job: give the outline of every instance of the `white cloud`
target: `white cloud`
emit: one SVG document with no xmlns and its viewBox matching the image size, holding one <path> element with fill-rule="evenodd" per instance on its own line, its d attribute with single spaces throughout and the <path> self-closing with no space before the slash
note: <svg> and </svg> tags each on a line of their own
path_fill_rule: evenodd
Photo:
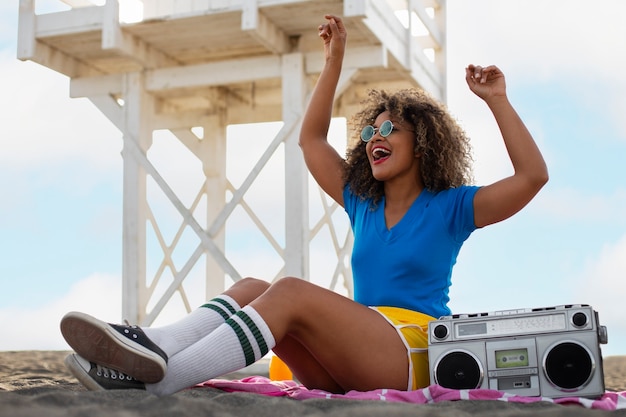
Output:
<svg viewBox="0 0 626 417">
<path fill-rule="evenodd" d="M 626 225 L 626 219 L 624 216 L 624 207 L 626 207 L 626 189 L 622 188 L 615 189 L 612 194 L 608 195 L 599 194 L 591 195 L 588 191 L 576 188 L 562 188 L 558 189 L 551 189 L 550 192 L 541 193 L 536 199 L 533 205 L 534 209 L 542 211 L 552 218 L 564 222 L 579 221 L 588 224 L 603 222 L 610 222 L 616 227 L 622 225 Z"/>
<path fill-rule="evenodd" d="M 480 59 L 486 59 L 491 62 L 495 59 L 505 59 L 511 71 L 535 78 L 560 76 L 563 70 L 579 72 L 582 84 L 590 81 L 589 74 L 602 73 L 608 76 L 615 76 L 613 68 L 626 65 L 623 55 L 614 52 L 622 49 L 626 33 L 622 18 L 626 11 L 626 3 L 620 0 L 599 0 L 592 3 L 584 0 L 555 1 L 547 2 L 542 0 L 516 1 L 478 0 L 470 2 L 456 0 L 449 8 L 448 32 L 455 33 L 461 27 L 465 32 L 470 53 Z"/>
<path fill-rule="evenodd" d="M 463 68 L 470 63 L 482 65 L 496 64 L 504 71 L 509 86 L 526 86 L 536 83 L 554 82 L 567 83 L 573 97 L 591 107 L 602 106 L 611 117 L 614 125 L 626 141 L 626 127 L 623 122 L 623 110 L 626 106 L 626 56 L 622 53 L 626 30 L 622 17 L 626 14 L 626 2 L 618 0 L 601 0 L 591 3 L 585 0 L 557 1 L 532 0 L 518 1 L 478 0 L 473 1 L 457 0 L 449 2 L 447 30 L 449 39 L 447 60 L 449 101 L 454 104 L 461 97 L 465 98 L 460 115 L 469 120 L 470 110 L 480 104 L 470 99 L 464 79 Z"/>
<path fill-rule="evenodd" d="M 66 350 L 70 349 L 63 339 L 59 329 L 60 320 L 68 311 L 81 311 L 109 322 L 119 322 L 121 307 L 121 279 L 116 276 L 100 274 L 94 274 L 73 285 L 65 296 L 42 305 L 29 305 L 22 308 L 16 308 L 0 309 L 0 327 L 3 333 L 0 339 L 0 351 L 13 350 Z"/>
<path fill-rule="evenodd" d="M 11 116 L 3 119 L 3 133 L 0 137 L 0 145 L 3 151 L 0 155 L 0 162 L 4 168 L 29 170 L 34 166 L 46 167 L 52 165 L 57 166 L 68 160 L 79 161 L 94 171 L 118 170 L 121 145 L 121 134 L 96 108 L 84 99 L 69 99 L 69 79 L 49 69 L 32 62 L 23 62 L 16 60 L 11 51 L 0 51 L 0 79 L 7 81 L 3 85 L 3 93 L 0 97 L 0 107 Z"/>
<path fill-rule="evenodd" d="M 607 326 L 609 338 L 609 344 L 603 350 L 609 354 L 623 354 L 623 347 L 626 343 L 626 323 L 623 319 L 624 311 L 624 301 L 626 297 L 626 234 L 615 243 L 605 245 L 597 258 L 589 261 L 579 280 L 569 283 L 576 289 L 574 297 L 592 306 L 599 314 L 601 324 Z"/>
<path fill-rule="evenodd" d="M 614 244 L 605 244 L 597 258 L 590 261 L 587 266 L 582 275 L 582 283 L 579 287 L 581 293 L 589 297 L 606 305 L 606 313 L 621 318 L 623 311 L 623 303 L 626 295 L 626 249 L 626 234 Z"/>
</svg>

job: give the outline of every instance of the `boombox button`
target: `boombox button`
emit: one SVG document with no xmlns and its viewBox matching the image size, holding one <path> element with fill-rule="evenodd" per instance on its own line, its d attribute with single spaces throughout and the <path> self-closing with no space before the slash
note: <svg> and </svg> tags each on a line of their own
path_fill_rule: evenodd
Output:
<svg viewBox="0 0 626 417">
<path fill-rule="evenodd" d="M 522 369 L 501 370 L 495 371 L 488 371 L 488 377 L 491 378 L 503 377 L 523 375 L 534 375 L 538 374 L 538 368 L 524 368 Z"/>
<path fill-rule="evenodd" d="M 448 328 L 444 325 L 439 324 L 435 327 L 433 332 L 435 337 L 440 340 L 446 338 L 448 335 Z"/>
<path fill-rule="evenodd" d="M 572 316 L 572 320 L 573 324 L 577 327 L 584 327 L 587 323 L 588 322 L 587 315 L 581 312 L 577 312 Z"/>
</svg>

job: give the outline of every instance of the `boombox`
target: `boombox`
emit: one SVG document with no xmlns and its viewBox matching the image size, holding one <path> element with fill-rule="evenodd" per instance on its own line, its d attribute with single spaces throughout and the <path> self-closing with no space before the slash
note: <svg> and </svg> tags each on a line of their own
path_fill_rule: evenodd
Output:
<svg viewBox="0 0 626 417">
<path fill-rule="evenodd" d="M 525 396 L 539 396 L 553 398 L 570 396 L 597 397 L 604 394 L 604 380 L 600 344 L 607 344 L 607 329 L 598 323 L 598 314 L 590 306 L 577 304 L 542 308 L 498 311 L 486 313 L 447 315 L 429 323 L 429 347 L 430 382 L 447 388 L 460 389 L 487 388 Z"/>
</svg>

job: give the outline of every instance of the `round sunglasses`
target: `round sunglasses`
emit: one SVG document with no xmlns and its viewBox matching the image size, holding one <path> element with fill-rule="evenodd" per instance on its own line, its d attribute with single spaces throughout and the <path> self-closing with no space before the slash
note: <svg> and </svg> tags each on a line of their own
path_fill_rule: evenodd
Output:
<svg viewBox="0 0 626 417">
<path fill-rule="evenodd" d="M 380 126 L 379 128 L 375 128 L 374 126 L 368 125 L 363 128 L 361 132 L 360 137 L 363 142 L 369 142 L 374 136 L 377 131 L 379 132 L 380 136 L 385 138 L 389 136 L 392 132 L 394 128 L 393 123 L 389 120 L 385 120 Z"/>
</svg>

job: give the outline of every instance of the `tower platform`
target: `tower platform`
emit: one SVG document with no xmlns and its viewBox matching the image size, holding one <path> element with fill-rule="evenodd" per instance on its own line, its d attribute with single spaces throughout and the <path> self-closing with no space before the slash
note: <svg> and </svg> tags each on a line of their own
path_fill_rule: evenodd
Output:
<svg viewBox="0 0 626 417">
<path fill-rule="evenodd" d="M 34 61 L 70 78 L 70 97 L 87 97 L 120 131 L 123 137 L 124 182 L 123 209 L 123 318 L 142 325 L 150 325 L 175 296 L 187 311 L 194 308 L 184 284 L 191 272 L 201 267 L 204 278 L 204 298 L 212 297 L 242 275 L 225 249 L 229 220 L 235 211 L 245 212 L 283 264 L 272 279 L 287 275 L 311 279 L 310 243 L 324 234 L 335 257 L 323 260 L 333 264 L 329 287 L 343 282 L 347 293 L 351 293 L 349 262 L 351 239 L 350 230 L 338 230 L 333 214 L 338 207 L 320 194 L 321 208 L 319 218 L 311 218 L 309 178 L 296 140 L 306 101 L 323 64 L 323 51 L 317 28 L 326 13 L 342 16 L 348 31 L 348 47 L 333 113 L 337 117 L 350 117 L 370 88 L 422 87 L 440 100 L 445 100 L 445 0 L 105 0 L 59 0 L 68 10 L 49 13 L 37 13 L 36 0 L 20 0 L 17 58 Z M 149 154 L 157 131 L 167 131 L 199 161 L 202 183 L 194 197 L 187 202 L 160 171 Z M 227 148 L 227 126 L 274 121 L 283 125 L 241 183 L 235 185 L 226 174 L 226 157 L 237 150 Z M 281 153 L 285 163 L 282 178 L 271 179 L 283 187 L 284 227 L 277 233 L 268 229 L 245 198 L 274 154 Z M 170 238 L 164 234 L 158 217 L 151 186 L 175 209 L 178 226 Z M 194 242 L 182 260 L 175 254 L 185 233 L 190 233 Z M 134 4 L 141 13 L 131 16 L 128 11 Z"/>
</svg>

